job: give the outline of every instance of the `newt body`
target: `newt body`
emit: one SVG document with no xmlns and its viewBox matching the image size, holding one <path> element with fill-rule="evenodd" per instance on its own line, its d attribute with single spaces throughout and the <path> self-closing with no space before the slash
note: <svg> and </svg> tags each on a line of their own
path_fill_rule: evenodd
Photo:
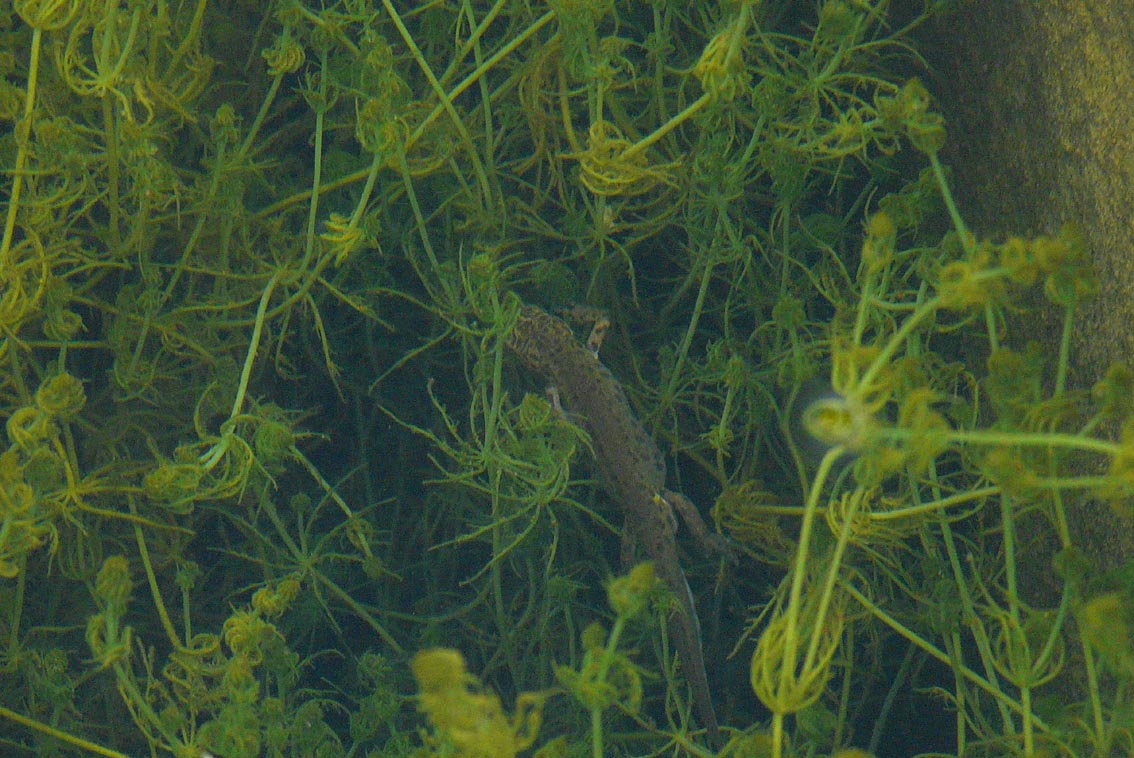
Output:
<svg viewBox="0 0 1134 758">
<path fill-rule="evenodd" d="M 675 538 L 677 509 L 692 532 L 705 546 L 722 551 L 719 535 L 711 534 L 693 504 L 682 495 L 665 489 L 666 465 L 660 450 L 633 413 L 621 385 L 591 350 L 579 342 L 566 322 L 534 306 L 523 305 L 507 344 L 528 368 L 555 386 L 565 407 L 590 436 L 600 482 L 625 511 L 623 539 L 623 563 L 633 563 L 635 546 L 653 561 L 655 573 L 678 599 L 679 607 L 669 619 L 670 631 L 692 690 L 697 717 L 715 743 L 720 737 L 706 674 L 699 621 L 690 589 L 679 561 Z"/>
</svg>

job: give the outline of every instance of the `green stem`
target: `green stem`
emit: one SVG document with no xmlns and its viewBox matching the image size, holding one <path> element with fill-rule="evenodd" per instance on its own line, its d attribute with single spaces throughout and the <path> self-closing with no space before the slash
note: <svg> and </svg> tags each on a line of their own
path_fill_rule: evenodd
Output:
<svg viewBox="0 0 1134 758">
<path fill-rule="evenodd" d="M 620 638 L 625 625 L 625 618 L 621 615 L 616 618 L 599 662 L 599 669 L 596 679 L 605 683 L 611 660 L 615 656 Z M 595 705 L 590 708 L 592 744 L 592 758 L 603 758 L 603 746 L 602 705 Z"/>
<path fill-rule="evenodd" d="M 109 749 L 30 718 L 0 705 L 0 716 L 32 730 L 91 753 L 109 758 L 130 758 L 125 754 Z"/>
<path fill-rule="evenodd" d="M 11 247 L 26 164 L 29 152 L 27 146 L 32 136 L 32 125 L 35 106 L 42 37 L 41 28 L 33 28 L 23 116 L 17 124 L 15 130 L 17 145 L 17 153 L 14 167 L 12 171 L 12 184 L 2 240 L 0 244 L 0 276 L 7 277 L 10 260 Z"/>
<path fill-rule="evenodd" d="M 938 158 L 936 151 L 928 154 L 929 160 L 939 189 L 954 227 L 959 236 L 961 243 L 967 254 L 971 256 L 974 251 L 974 245 L 972 237 L 959 212 L 953 198 L 946 179 L 944 169 Z"/>
<path fill-rule="evenodd" d="M 443 88 L 437 79 L 416 42 L 404 24 L 400 15 L 390 0 L 383 0 L 383 5 L 411 54 L 445 111 L 449 115 L 455 129 L 466 146 L 468 156 L 481 187 L 483 201 L 488 204 L 492 196 L 491 185 L 473 140 L 461 116 L 457 113 L 450 96 Z"/>
<path fill-rule="evenodd" d="M 786 692 L 792 688 L 791 678 L 796 675 L 796 655 L 800 641 L 797 634 L 802 603 L 803 585 L 807 575 L 807 562 L 814 524 L 820 509 L 818 502 L 832 468 L 846 451 L 840 446 L 834 446 L 824 455 L 817 469 L 806 503 L 800 529 L 800 535 L 792 571 L 792 580 L 786 612 L 786 626 L 780 690 Z"/>
</svg>

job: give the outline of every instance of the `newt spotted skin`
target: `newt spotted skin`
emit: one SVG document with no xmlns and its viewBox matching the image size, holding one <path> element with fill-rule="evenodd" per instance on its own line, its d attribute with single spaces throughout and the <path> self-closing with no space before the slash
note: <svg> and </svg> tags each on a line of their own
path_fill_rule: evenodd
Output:
<svg viewBox="0 0 1134 758">
<path fill-rule="evenodd" d="M 706 673 L 700 627 L 694 601 L 678 557 L 675 536 L 677 526 L 675 509 L 703 546 L 732 557 L 720 536 L 710 532 L 694 505 L 682 494 L 665 489 L 666 469 L 664 458 L 655 442 L 634 415 L 621 385 L 599 360 L 595 352 L 577 340 L 571 328 L 564 321 L 535 306 L 523 305 L 506 344 L 528 368 L 556 387 L 563 405 L 589 434 L 600 482 L 625 511 L 622 563 L 633 564 L 635 547 L 653 561 L 655 573 L 675 595 L 680 606 L 669 619 L 669 628 L 692 691 L 697 718 L 715 744 L 719 739 L 719 730 Z"/>
</svg>

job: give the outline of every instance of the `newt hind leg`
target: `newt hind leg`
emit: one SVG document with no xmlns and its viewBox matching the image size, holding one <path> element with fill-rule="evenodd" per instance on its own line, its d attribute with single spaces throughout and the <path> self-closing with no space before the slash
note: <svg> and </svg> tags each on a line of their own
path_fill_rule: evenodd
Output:
<svg viewBox="0 0 1134 758">
<path fill-rule="evenodd" d="M 709 555 L 718 554 L 734 565 L 738 562 L 735 552 L 724 536 L 709 529 L 697 508 L 690 499 L 681 493 L 670 490 L 666 490 L 655 497 L 663 500 L 671 507 L 673 511 L 680 514 L 682 520 L 693 535 L 704 552 Z"/>
</svg>

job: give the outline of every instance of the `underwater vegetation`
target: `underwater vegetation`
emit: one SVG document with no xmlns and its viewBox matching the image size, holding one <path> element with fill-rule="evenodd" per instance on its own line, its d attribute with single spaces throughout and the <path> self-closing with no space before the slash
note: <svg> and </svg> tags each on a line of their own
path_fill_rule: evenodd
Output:
<svg viewBox="0 0 1134 758">
<path fill-rule="evenodd" d="M 1134 371 L 1120 362 L 1086 389 L 1069 383 L 1069 333 L 1096 284 L 1072 218 L 1001 241 L 968 230 L 942 158 L 948 127 L 926 88 L 913 32 L 950 3 L 614 0 L 325 0 L 17 0 L 0 10 L 0 165 L 4 166 L 0 286 L 0 754 L 16 756 L 328 757 L 339 756 L 1107 756 L 1134 752 L 1134 583 L 1130 566 L 1096 566 L 1070 526 L 1091 500 L 1129 516 L 1134 495 Z M 665 460 L 668 486 L 689 496 L 737 561 L 696 551 L 686 527 L 673 535 L 696 606 L 721 745 L 713 745 L 667 619 L 680 605 L 662 565 L 619 561 L 625 504 L 599 485 L 603 450 L 508 348 L 524 304 L 557 313 L 600 310 L 610 327 L 597 359 Z M 1049 341 L 1028 324 L 1051 321 Z"/>
</svg>

